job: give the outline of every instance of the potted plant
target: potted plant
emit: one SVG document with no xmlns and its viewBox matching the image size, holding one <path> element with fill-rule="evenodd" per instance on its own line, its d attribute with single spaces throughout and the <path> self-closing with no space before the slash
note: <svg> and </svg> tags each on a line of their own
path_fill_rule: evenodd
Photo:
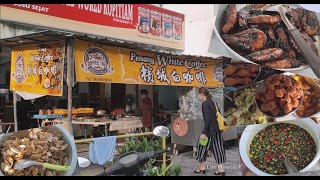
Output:
<svg viewBox="0 0 320 180">
<path fill-rule="evenodd" d="M 147 176 L 179 176 L 181 173 L 182 172 L 181 167 L 180 165 L 175 165 L 172 163 L 168 166 L 153 166 L 153 165 L 149 163 L 144 171 L 144 175 Z"/>
<path fill-rule="evenodd" d="M 158 140 L 152 141 L 151 145 L 153 149 L 151 150 L 156 151 L 162 150 L 162 139 L 160 138 L 156 139 Z M 153 166 L 156 166 L 161 167 L 163 164 L 163 157 L 161 154 L 159 157 L 158 155 L 155 159 L 154 158 L 152 162 Z M 170 165 L 171 164 L 172 156 L 167 154 L 166 157 L 166 166 Z"/>
</svg>

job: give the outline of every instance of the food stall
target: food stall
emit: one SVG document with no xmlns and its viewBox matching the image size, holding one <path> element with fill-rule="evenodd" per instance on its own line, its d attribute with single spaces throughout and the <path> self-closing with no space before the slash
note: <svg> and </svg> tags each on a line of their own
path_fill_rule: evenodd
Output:
<svg viewBox="0 0 320 180">
<path fill-rule="evenodd" d="M 181 52 L 184 48 L 184 15 L 147 4 L 124 4 L 126 5 L 110 4 L 99 5 L 87 4 L 84 5 L 68 4 L 42 5 L 38 4 L 5 4 L 0 6 L 1 10 L 1 21 L 15 24 L 16 23 L 22 26 L 21 23 L 39 27 L 40 31 L 35 32 L 17 37 L 9 38 L 1 40 L 1 45 L 8 47 L 20 47 L 24 45 L 45 43 L 57 40 L 61 40 L 66 42 L 67 82 L 68 86 L 67 93 L 68 115 L 69 129 L 71 129 L 73 102 L 75 96 L 82 100 L 80 93 L 76 95 L 72 96 L 75 85 L 73 78 L 74 74 L 73 39 L 77 38 L 84 40 L 88 40 L 92 43 L 105 44 L 118 47 L 128 47 L 132 49 L 155 49 L 168 52 Z M 125 8 L 125 14 L 116 15 L 114 9 Z M 51 79 L 44 79 L 45 84 L 45 88 L 51 88 Z M 95 72 L 99 75 L 103 74 L 106 69 L 102 69 L 102 71 L 96 70 Z M 71 11 L 79 16 L 71 16 L 65 13 Z M 97 98 L 99 103 L 95 102 L 93 104 L 98 104 L 105 101 L 101 98 Z M 94 108 L 93 105 L 87 106 L 77 106 L 80 108 L 89 107 Z M 42 93 L 32 91 L 31 87 L 28 93 Z M 88 70 L 92 70 L 91 64 L 88 64 Z M 43 114 L 48 118 L 53 114 Z M 161 28 L 161 22 L 167 22 Z M 58 76 L 61 78 L 58 82 L 62 82 L 63 76 Z M 86 82 L 98 82 L 95 80 L 89 80 Z M 34 16 L 38 16 L 38 20 L 34 20 Z M 101 83 L 107 81 L 99 79 Z M 16 17 L 24 17 L 24 20 Z M 70 26 L 65 26 L 65 24 L 70 24 Z M 152 27 L 149 26 L 152 21 Z"/>
</svg>

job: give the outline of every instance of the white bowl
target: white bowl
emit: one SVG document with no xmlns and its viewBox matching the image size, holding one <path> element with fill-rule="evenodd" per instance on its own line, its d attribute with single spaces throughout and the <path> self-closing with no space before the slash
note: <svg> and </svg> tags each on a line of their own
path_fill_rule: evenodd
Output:
<svg viewBox="0 0 320 180">
<path fill-rule="evenodd" d="M 223 45 L 227 50 L 230 58 L 236 59 L 251 63 L 257 64 L 247 59 L 236 52 L 225 43 L 221 36 L 221 29 L 223 22 L 224 24 L 226 11 L 228 4 L 220 4 L 218 9 L 215 23 L 214 28 L 214 32 L 217 38 Z M 297 71 L 305 69 L 309 67 L 309 65 L 303 65 L 297 68 L 282 69 L 278 69 L 278 70 L 287 71 Z M 318 12 L 316 15 L 318 18 L 319 21 L 320 19 L 320 15 Z M 239 7 L 243 7 L 243 5 L 237 4 L 237 10 L 238 8 Z M 292 4 L 289 6 L 295 7 L 297 6 Z M 319 52 L 320 51 L 320 47 L 318 47 Z M 320 33 L 320 30 L 319 31 Z"/>
<path fill-rule="evenodd" d="M 253 164 L 250 159 L 249 155 L 250 145 L 255 135 L 259 133 L 260 131 L 264 129 L 269 125 L 278 124 L 276 123 L 269 123 L 267 124 L 251 125 L 246 128 L 243 133 L 241 137 L 239 146 L 240 154 L 241 158 L 246 166 L 254 173 L 259 176 L 274 176 L 274 175 L 266 173 L 260 170 L 256 167 Z M 320 158 L 320 132 L 319 127 L 312 119 L 308 118 L 304 119 L 294 120 L 279 122 L 280 123 L 285 123 L 294 124 L 299 126 L 309 132 L 315 141 L 317 154 L 314 159 L 310 164 L 300 171 L 301 172 L 308 172 L 314 170 Z"/>
</svg>

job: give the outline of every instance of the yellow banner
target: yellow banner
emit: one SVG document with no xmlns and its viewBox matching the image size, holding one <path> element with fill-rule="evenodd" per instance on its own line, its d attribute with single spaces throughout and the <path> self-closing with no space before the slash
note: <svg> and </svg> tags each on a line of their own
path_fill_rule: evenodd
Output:
<svg viewBox="0 0 320 180">
<path fill-rule="evenodd" d="M 16 47 L 12 49 L 11 72 L 10 86 L 10 90 L 39 94 L 55 96 L 62 96 L 63 88 L 63 80 L 64 60 L 65 46 L 64 42 L 55 42 L 51 43 L 26 46 Z"/>
<path fill-rule="evenodd" d="M 179 56 L 126 49 L 103 45 L 76 39 L 75 44 L 75 54 L 76 80 L 79 82 L 97 82 L 116 83 L 133 84 L 156 85 L 190 86 L 205 86 L 212 87 L 223 86 L 222 79 L 223 79 L 222 66 L 222 61 L 210 59 L 184 56 Z"/>
</svg>

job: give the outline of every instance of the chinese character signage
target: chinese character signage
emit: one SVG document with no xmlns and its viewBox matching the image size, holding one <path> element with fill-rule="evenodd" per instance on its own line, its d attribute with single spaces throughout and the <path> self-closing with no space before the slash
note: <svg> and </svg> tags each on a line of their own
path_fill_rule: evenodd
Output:
<svg viewBox="0 0 320 180">
<path fill-rule="evenodd" d="M 76 39 L 75 44 L 76 78 L 78 82 L 99 82 L 116 83 L 133 84 L 156 85 L 190 86 L 205 86 L 212 87 L 223 86 L 222 79 L 222 74 L 220 71 L 222 67 L 222 62 L 218 60 L 175 55 L 154 53 L 150 52 L 133 50 L 108 46 L 80 40 Z"/>
<path fill-rule="evenodd" d="M 183 50 L 185 41 L 185 17 L 183 14 L 148 4 L 0 4 L 0 14 L 1 20 L 20 22 L 22 23 L 63 30 L 119 39 L 169 48 Z"/>
<path fill-rule="evenodd" d="M 10 86 L 10 90 L 19 91 L 37 94 L 56 96 L 62 96 L 63 82 L 64 57 L 65 47 L 64 42 L 55 42 L 51 43 L 26 46 L 16 47 L 12 49 L 11 72 Z"/>
</svg>

